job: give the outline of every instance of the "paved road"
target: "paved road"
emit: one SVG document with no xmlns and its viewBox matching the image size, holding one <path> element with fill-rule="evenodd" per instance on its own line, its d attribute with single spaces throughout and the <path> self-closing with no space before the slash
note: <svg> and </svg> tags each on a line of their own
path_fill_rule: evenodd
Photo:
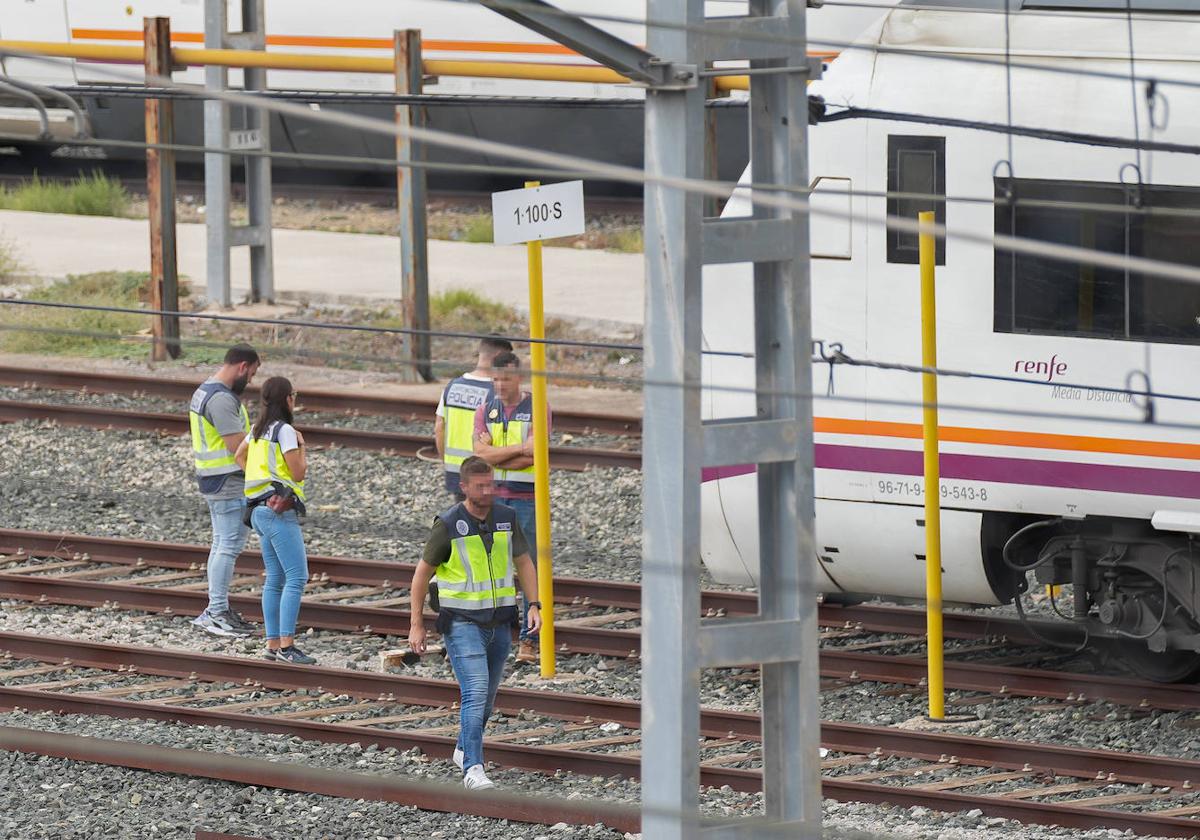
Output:
<svg viewBox="0 0 1200 840">
<path fill-rule="evenodd" d="M 367 298 L 377 300 L 396 299 L 399 282 L 399 243 L 394 237 L 314 231 L 276 230 L 274 240 L 276 288 L 282 299 L 296 295 Z M 148 223 L 138 220 L 0 211 L 0 237 L 14 243 L 20 260 L 38 276 L 55 277 L 101 270 L 147 270 L 149 262 Z M 549 315 L 640 325 L 643 319 L 643 256 L 563 248 L 545 248 L 546 310 Z M 527 300 L 527 275 L 524 246 L 502 246 L 434 240 L 429 243 L 431 293 L 457 288 L 472 289 L 489 298 L 524 308 Z M 205 287 L 205 229 L 199 224 L 179 224 L 178 236 L 179 272 L 192 280 L 198 292 Z M 236 297 L 249 289 L 248 255 L 235 249 L 232 285 Z"/>
</svg>

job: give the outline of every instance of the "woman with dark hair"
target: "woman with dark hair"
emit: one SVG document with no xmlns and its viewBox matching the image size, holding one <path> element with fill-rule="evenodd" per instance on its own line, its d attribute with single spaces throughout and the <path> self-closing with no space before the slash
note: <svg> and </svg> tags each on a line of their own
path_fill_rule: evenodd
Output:
<svg viewBox="0 0 1200 840">
<path fill-rule="evenodd" d="M 246 473 L 245 492 L 250 523 L 260 539 L 266 574 L 262 592 L 262 603 L 268 660 L 313 665 L 316 660 L 295 647 L 294 639 L 301 598 L 308 579 L 307 559 L 298 517 L 305 513 L 305 480 L 307 468 L 303 435 L 293 427 L 296 394 L 289 379 L 273 376 L 262 385 L 260 408 L 257 421 L 234 457 Z"/>
</svg>

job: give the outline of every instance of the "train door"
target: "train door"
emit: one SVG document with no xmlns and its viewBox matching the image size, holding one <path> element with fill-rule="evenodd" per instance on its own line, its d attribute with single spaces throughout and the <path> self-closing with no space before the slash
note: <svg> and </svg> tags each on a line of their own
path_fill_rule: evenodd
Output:
<svg viewBox="0 0 1200 840">
<path fill-rule="evenodd" d="M 0 39 L 58 42 L 66 42 L 71 39 L 66 0 L 0 0 Z M 74 61 L 59 59 L 27 59 L 10 57 L 0 61 L 4 74 L 18 79 L 45 84 L 71 84 L 75 82 Z"/>
</svg>

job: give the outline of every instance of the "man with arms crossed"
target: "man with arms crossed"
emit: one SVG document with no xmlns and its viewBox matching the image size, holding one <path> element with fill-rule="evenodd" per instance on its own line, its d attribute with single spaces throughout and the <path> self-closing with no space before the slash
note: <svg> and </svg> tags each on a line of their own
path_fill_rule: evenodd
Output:
<svg viewBox="0 0 1200 840">
<path fill-rule="evenodd" d="M 195 391 L 189 409 L 195 469 L 200 491 L 209 507 L 213 530 L 213 539 L 207 566 L 209 605 L 192 623 L 212 634 L 222 636 L 247 636 L 257 628 L 229 609 L 228 596 L 236 559 L 244 546 L 249 531 L 243 520 L 246 504 L 244 493 L 245 475 L 233 458 L 250 428 L 249 417 L 239 398 L 253 378 L 260 364 L 259 356 L 250 345 L 240 344 L 228 349 L 221 368 Z"/>
<path fill-rule="evenodd" d="M 492 361 L 492 374 L 495 396 L 476 410 L 474 452 L 496 470 L 497 496 L 515 511 L 523 533 L 528 540 L 533 562 L 537 563 L 537 549 L 532 395 L 522 390 L 520 362 L 516 355 L 507 352 L 497 354 Z M 522 625 L 517 661 L 529 663 L 538 661 L 538 632 Z M 548 409 L 545 421 L 549 429 L 552 415 Z"/>
<path fill-rule="evenodd" d="M 465 500 L 440 513 L 436 519 L 411 584 L 411 618 L 409 641 L 412 651 L 421 656 L 427 650 L 423 612 L 430 581 L 436 576 L 440 603 L 436 627 L 442 635 L 461 693 L 459 738 L 452 760 L 464 772 L 463 783 L 468 790 L 483 790 L 494 786 L 483 771 L 483 730 L 491 713 L 511 644 L 511 628 L 518 622 L 514 570 L 528 601 L 528 628 L 535 633 L 541 626 L 540 603 L 536 601 L 537 583 L 529 548 L 513 509 L 493 500 L 495 493 L 492 467 L 474 455 L 463 462 L 459 473 Z"/>
</svg>

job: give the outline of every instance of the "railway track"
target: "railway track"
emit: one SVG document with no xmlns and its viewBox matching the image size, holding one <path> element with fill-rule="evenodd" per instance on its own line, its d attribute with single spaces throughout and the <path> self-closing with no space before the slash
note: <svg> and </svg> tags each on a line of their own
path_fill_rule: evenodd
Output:
<svg viewBox="0 0 1200 840">
<path fill-rule="evenodd" d="M 64 425 L 91 428 L 108 428 L 181 435 L 189 433 L 187 414 L 117 410 L 79 404 L 70 405 L 35 402 L 0 400 L 0 422 L 17 422 L 27 420 L 49 421 Z M 332 426 L 315 426 L 298 423 L 297 427 L 302 431 L 307 442 L 314 446 L 336 446 L 385 452 L 411 457 L 433 452 L 434 442 L 432 436 L 397 432 L 370 431 Z M 634 451 L 600 449 L 571 446 L 552 446 L 550 450 L 551 468 L 580 471 L 590 468 L 619 468 L 640 469 L 641 453 Z"/>
<path fill-rule="evenodd" d="M 287 735 L 320 742 L 373 744 L 380 748 L 417 749 L 437 758 L 448 758 L 455 745 L 457 685 L 452 682 L 321 667 L 305 668 L 244 658 L 0 632 L 0 708 L 217 725 Z M 986 815 L 1077 828 L 1105 827 L 1163 836 L 1192 836 L 1200 831 L 1200 801 L 1192 782 L 1200 777 L 1200 761 L 913 730 L 823 722 L 823 795 L 831 798 L 958 811 L 976 808 Z M 495 724 L 485 746 L 494 761 L 531 771 L 637 777 L 640 769 L 640 707 L 636 701 L 506 687 L 497 696 L 497 708 L 506 716 Z M 710 708 L 701 712 L 701 783 L 751 791 L 761 787 L 761 747 L 758 715 Z M 604 821 L 628 818 L 626 812 L 589 817 Z M 0 746 L 14 748 L 5 730 Z"/>
<path fill-rule="evenodd" d="M 196 615 L 208 604 L 204 573 L 205 547 L 7 530 L 0 530 L 0 597 L 86 607 L 112 607 L 178 615 Z M 1188 684 L 1159 684 L 1126 678 L 1017 666 L 1001 660 L 985 663 L 955 661 L 953 648 L 944 669 L 946 688 L 973 693 L 957 702 L 966 707 L 993 696 L 1036 697 L 1081 704 L 1094 700 L 1142 708 L 1173 710 L 1200 708 L 1200 687 Z M 412 565 L 314 555 L 309 560 L 311 578 L 301 614 L 304 625 L 331 631 L 360 632 L 406 637 L 410 622 L 406 587 L 413 572 Z M 879 653 L 880 648 L 918 645 L 925 631 L 925 615 L 921 610 L 871 606 L 844 607 L 821 605 L 818 618 L 825 639 L 837 639 L 838 646 L 824 645 L 820 655 L 820 672 L 827 679 L 920 686 L 927 674 L 922 655 Z M 640 656 L 639 589 L 636 584 L 565 578 L 556 580 L 556 640 L 563 652 L 627 658 Z M 961 652 L 1002 651 L 1014 643 L 1037 641 L 1020 621 L 975 614 L 948 613 L 947 636 L 981 642 Z M 239 558 L 229 601 L 239 612 L 261 620 L 260 597 L 247 591 L 260 583 L 261 556 L 245 551 Z M 709 616 L 752 614 L 758 607 L 753 593 L 705 591 L 701 606 Z M 872 638 L 855 645 L 855 637 L 867 634 L 899 634 L 909 638 L 881 642 Z M 433 630 L 433 616 L 426 615 L 426 626 Z"/>
<path fill-rule="evenodd" d="M 8 366 L 0 366 L 0 385 L 21 388 L 35 387 L 48 389 L 156 397 L 178 401 L 181 405 L 186 405 L 196 388 L 196 381 L 168 378 L 109 373 L 53 370 Z M 393 417 L 408 420 L 431 420 L 436 404 L 426 400 L 376 395 L 359 391 L 335 391 L 304 388 L 302 398 L 303 406 L 310 411 L 333 412 L 352 412 Z M 555 430 L 579 434 L 601 434 L 619 436 L 641 436 L 641 418 L 625 415 L 597 413 L 584 413 L 555 410 L 554 415 Z M 246 389 L 246 398 L 258 400 L 259 388 L 252 385 Z"/>
</svg>

